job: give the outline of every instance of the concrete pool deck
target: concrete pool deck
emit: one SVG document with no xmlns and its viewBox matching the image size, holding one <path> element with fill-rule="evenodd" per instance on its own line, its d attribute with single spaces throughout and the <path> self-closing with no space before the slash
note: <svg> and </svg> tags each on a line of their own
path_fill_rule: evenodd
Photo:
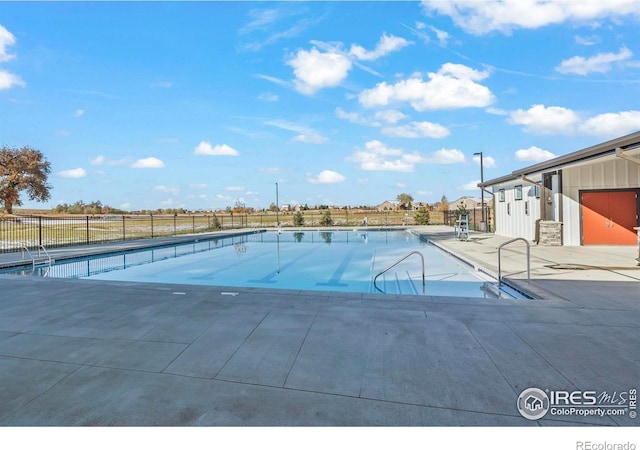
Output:
<svg viewBox="0 0 640 450">
<path fill-rule="evenodd" d="M 640 425 L 627 414 L 615 417 L 547 416 L 534 422 L 521 416 L 515 404 L 525 388 L 619 392 L 640 388 L 640 271 L 636 266 L 637 248 L 627 247 L 531 247 L 531 290 L 542 295 L 540 300 L 517 300 L 296 291 L 0 276 L 0 426 L 461 426 Z M 449 227 L 420 227 L 434 243 L 490 272 L 497 269 L 497 246 L 508 239 L 488 234 L 472 234 L 469 242 L 456 241 Z M 520 284 L 525 263 L 521 243 L 503 249 L 503 272 Z M 14 255 L 0 255 L 0 264 L 7 264 Z"/>
</svg>

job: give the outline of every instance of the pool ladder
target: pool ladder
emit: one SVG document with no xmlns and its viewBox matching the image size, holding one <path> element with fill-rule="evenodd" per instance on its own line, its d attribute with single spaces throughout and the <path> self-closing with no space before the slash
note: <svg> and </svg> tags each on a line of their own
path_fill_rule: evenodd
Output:
<svg viewBox="0 0 640 450">
<path fill-rule="evenodd" d="M 527 270 L 527 279 L 530 284 L 530 243 L 525 239 L 520 237 L 516 238 L 510 240 L 503 243 L 498 246 L 498 284 L 499 288 L 502 284 L 501 265 L 501 250 L 504 246 L 509 244 L 520 240 L 525 242 L 526 246 Z"/>
<path fill-rule="evenodd" d="M 374 285 L 374 288 L 380 292 L 384 293 L 384 291 L 377 287 L 376 282 L 377 278 L 384 274 L 386 272 L 405 260 L 406 259 L 415 254 L 420 256 L 422 265 L 422 278 L 423 292 L 426 283 L 425 280 L 425 266 L 424 257 L 421 252 L 416 251 L 412 251 L 403 257 L 386 268 L 375 276 L 373 281 Z"/>
</svg>

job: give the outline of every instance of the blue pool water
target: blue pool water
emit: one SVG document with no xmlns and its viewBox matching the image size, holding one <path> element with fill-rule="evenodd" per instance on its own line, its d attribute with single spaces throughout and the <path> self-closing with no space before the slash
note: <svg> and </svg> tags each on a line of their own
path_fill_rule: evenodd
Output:
<svg viewBox="0 0 640 450">
<path fill-rule="evenodd" d="M 153 248 L 79 260 L 60 261 L 50 266 L 22 269 L 21 273 L 53 277 L 219 286 L 375 293 L 476 297 L 513 296 L 495 289 L 496 282 L 436 248 L 408 231 L 305 231 L 296 232 L 267 232 L 200 241 L 168 247 Z M 412 251 L 417 251 L 424 255 L 426 284 L 422 283 L 422 267 L 419 255 L 412 255 L 378 278 L 375 287 L 373 281 L 376 275 Z"/>
</svg>

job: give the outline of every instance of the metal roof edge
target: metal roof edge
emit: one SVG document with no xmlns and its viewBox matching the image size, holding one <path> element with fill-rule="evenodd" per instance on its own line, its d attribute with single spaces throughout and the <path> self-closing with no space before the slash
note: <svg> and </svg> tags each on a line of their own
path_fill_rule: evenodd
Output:
<svg viewBox="0 0 640 450">
<path fill-rule="evenodd" d="M 551 169 L 560 166 L 569 164 L 587 159 L 600 157 L 610 153 L 615 152 L 616 148 L 623 148 L 636 145 L 640 145 L 640 131 L 639 131 L 598 144 L 540 163 L 514 171 L 510 174 L 478 184 L 482 188 L 521 178 L 522 176 Z"/>
</svg>

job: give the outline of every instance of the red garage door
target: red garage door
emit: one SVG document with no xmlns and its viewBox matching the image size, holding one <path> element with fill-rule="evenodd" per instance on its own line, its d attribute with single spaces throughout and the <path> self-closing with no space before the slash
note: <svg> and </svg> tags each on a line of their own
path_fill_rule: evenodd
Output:
<svg viewBox="0 0 640 450">
<path fill-rule="evenodd" d="M 637 233 L 633 228 L 638 226 L 638 190 L 618 190 L 614 191 L 587 191 L 581 192 L 580 197 L 582 220 L 583 245 L 633 245 L 637 243 Z"/>
</svg>

